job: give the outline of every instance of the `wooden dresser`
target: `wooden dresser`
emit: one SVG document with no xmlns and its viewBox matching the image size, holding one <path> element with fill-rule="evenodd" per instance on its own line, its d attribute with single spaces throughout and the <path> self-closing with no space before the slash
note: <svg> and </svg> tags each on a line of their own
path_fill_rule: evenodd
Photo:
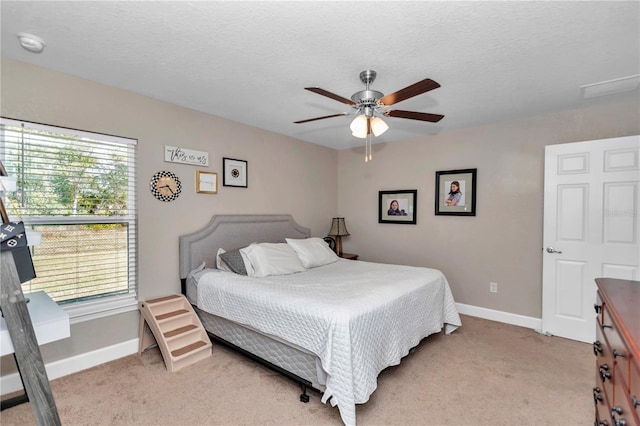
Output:
<svg viewBox="0 0 640 426">
<path fill-rule="evenodd" d="M 595 426 L 619 426 L 640 425 L 640 282 L 620 279 L 599 278 L 595 280 L 598 288 L 598 298 L 595 307 L 597 315 L 596 340 L 593 345 L 593 350 L 596 357 L 596 384 L 593 390 L 595 405 Z"/>
</svg>

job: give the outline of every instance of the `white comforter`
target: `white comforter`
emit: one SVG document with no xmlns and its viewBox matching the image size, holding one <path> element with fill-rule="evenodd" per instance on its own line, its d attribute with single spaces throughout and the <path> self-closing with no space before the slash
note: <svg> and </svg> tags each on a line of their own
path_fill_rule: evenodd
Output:
<svg viewBox="0 0 640 426">
<path fill-rule="evenodd" d="M 366 402 L 377 386 L 377 375 L 386 367 L 399 364 L 402 357 L 423 338 L 439 331 L 446 325 L 445 332 L 449 333 L 456 329 L 461 323 L 447 280 L 441 272 L 433 269 L 374 263 L 341 259 L 334 263 L 295 274 L 253 278 L 226 272 L 212 272 L 204 274 L 198 281 L 197 299 L 199 308 L 206 311 L 289 341 L 312 352 L 318 356 L 327 375 L 323 403 L 331 397 L 331 403 L 338 406 L 343 421 L 347 426 L 356 424 L 355 404 Z"/>
</svg>

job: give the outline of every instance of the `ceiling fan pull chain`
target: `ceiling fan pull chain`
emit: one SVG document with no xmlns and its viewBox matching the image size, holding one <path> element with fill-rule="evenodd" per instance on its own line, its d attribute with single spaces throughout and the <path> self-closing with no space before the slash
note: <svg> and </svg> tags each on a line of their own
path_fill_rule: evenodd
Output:
<svg viewBox="0 0 640 426">
<path fill-rule="evenodd" d="M 372 160 L 372 145 L 371 136 L 370 134 L 366 136 L 365 145 L 365 163 Z"/>
<path fill-rule="evenodd" d="M 368 148 L 369 150 L 368 143 L 368 139 L 366 139 L 365 142 L 365 154 L 364 159 L 366 164 L 368 161 Z"/>
</svg>

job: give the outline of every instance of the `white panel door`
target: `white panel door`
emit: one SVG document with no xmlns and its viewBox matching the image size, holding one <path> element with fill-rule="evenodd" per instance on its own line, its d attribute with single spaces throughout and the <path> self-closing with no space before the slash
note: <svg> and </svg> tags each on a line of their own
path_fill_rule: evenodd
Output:
<svg viewBox="0 0 640 426">
<path fill-rule="evenodd" d="M 640 136 L 625 137 L 547 146 L 545 150 L 545 171 L 543 257 L 543 306 L 542 331 L 549 334 L 590 343 L 595 340 L 595 311 L 596 291 L 595 278 L 604 277 L 640 280 Z"/>
</svg>

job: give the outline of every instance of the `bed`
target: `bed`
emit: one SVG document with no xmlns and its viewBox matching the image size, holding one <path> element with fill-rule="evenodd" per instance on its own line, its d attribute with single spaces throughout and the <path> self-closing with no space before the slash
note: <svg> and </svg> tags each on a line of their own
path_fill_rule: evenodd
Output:
<svg viewBox="0 0 640 426">
<path fill-rule="evenodd" d="M 212 340 L 224 343 L 297 380 L 303 387 L 302 401 L 308 400 L 306 386 L 322 391 L 322 401 L 338 407 L 343 422 L 348 425 L 356 424 L 356 404 L 365 403 L 376 388 L 378 374 L 387 367 L 399 364 L 401 359 L 426 336 L 443 331 L 448 334 L 454 331 L 461 323 L 447 280 L 440 271 L 433 269 L 348 260 L 323 252 L 318 256 L 317 238 L 311 238 L 309 229 L 297 224 L 290 215 L 216 215 L 203 229 L 179 238 L 180 275 L 183 292 L 193 305 Z M 236 252 L 240 248 L 249 273 L 245 275 L 219 269 L 220 261 L 216 255 L 226 250 Z M 293 269 L 282 272 L 280 264 Z M 285 252 L 286 262 L 277 256 Z M 302 266 L 291 266 L 297 259 Z M 308 246 L 317 251 L 305 251 Z"/>
</svg>

